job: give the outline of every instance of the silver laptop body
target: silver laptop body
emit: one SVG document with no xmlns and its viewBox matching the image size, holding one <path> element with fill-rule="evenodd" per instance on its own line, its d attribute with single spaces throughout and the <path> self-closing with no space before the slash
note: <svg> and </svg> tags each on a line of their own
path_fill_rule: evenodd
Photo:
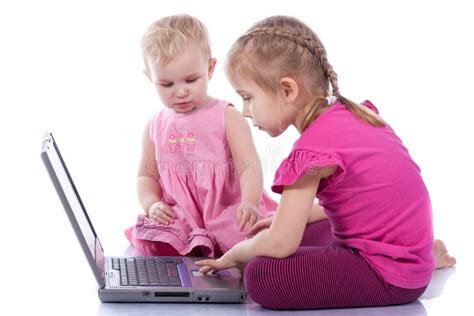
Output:
<svg viewBox="0 0 474 316">
<path fill-rule="evenodd" d="M 208 303 L 241 303 L 247 298 L 239 270 L 235 269 L 224 270 L 213 276 L 202 276 L 193 262 L 203 258 L 189 257 L 110 257 L 104 256 L 104 252 L 98 237 L 75 186 L 57 145 L 51 133 L 47 133 L 44 138 L 41 156 L 85 255 L 99 286 L 98 293 L 101 302 L 185 302 Z"/>
</svg>

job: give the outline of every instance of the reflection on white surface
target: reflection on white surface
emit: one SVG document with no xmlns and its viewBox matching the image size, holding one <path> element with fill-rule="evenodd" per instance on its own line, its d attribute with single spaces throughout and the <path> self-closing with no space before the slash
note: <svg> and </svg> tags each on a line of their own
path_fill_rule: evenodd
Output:
<svg viewBox="0 0 474 316">
<path fill-rule="evenodd" d="M 251 316 L 264 315 L 271 315 L 275 314 L 280 315 L 352 315 L 370 315 L 405 315 L 409 316 L 422 315 L 427 315 L 426 311 L 421 302 L 417 301 L 412 304 L 399 306 L 394 306 L 370 308 L 360 308 L 340 309 L 297 311 L 275 311 L 263 308 L 254 303 L 249 303 L 242 305 L 229 305 L 231 304 L 220 305 L 173 304 L 102 304 L 99 308 L 98 315 L 154 315 L 161 314 L 181 316 L 182 315 L 226 315 L 230 316 L 237 315 L 247 315 Z"/>
<path fill-rule="evenodd" d="M 420 299 L 411 304 L 395 306 L 364 308 L 332 309 L 325 310 L 289 311 L 278 311 L 266 309 L 251 301 L 244 304 L 147 304 L 136 303 L 134 304 L 122 303 L 109 303 L 99 304 L 98 315 L 155 315 L 159 314 L 174 315 L 225 315 L 229 316 L 236 315 L 247 315 L 251 316 L 276 314 L 281 315 L 329 315 L 333 316 L 344 315 L 358 316 L 375 315 L 392 315 L 419 316 L 428 315 L 427 310 L 422 302 L 428 300 L 434 300 L 443 294 L 444 288 L 450 276 L 456 273 L 456 268 L 449 268 L 435 271 L 432 281 L 427 289 Z M 436 311 L 432 311 L 429 315 L 439 315 Z"/>
<path fill-rule="evenodd" d="M 400 306 L 394 306 L 370 308 L 358 308 L 342 309 L 301 311 L 279 311 L 277 315 L 326 315 L 337 316 L 342 315 L 349 316 L 357 316 L 386 315 L 405 315 L 410 316 L 427 315 L 426 311 L 421 302 L 417 301 L 411 304 Z M 265 310 L 259 307 L 254 310 L 248 313 L 248 315 L 269 315 L 269 313 L 275 313 L 275 311 Z"/>
<path fill-rule="evenodd" d="M 224 315 L 228 316 L 237 315 L 245 315 L 246 308 L 241 304 L 139 304 L 141 303 L 133 304 L 101 304 L 99 307 L 98 315 L 157 315 L 161 314 L 173 316 L 192 315 Z"/>
<path fill-rule="evenodd" d="M 428 315 L 423 305 L 419 300 L 415 302 L 407 305 L 370 308 L 336 309 L 323 310 L 287 311 L 278 311 L 261 308 L 257 303 L 235 304 L 139 304 L 101 304 L 99 307 L 98 315 L 156 315 L 161 314 L 181 316 L 182 315 L 224 315 L 228 316 L 239 315 L 257 316 L 260 315 L 271 315 L 275 314 L 282 315 L 328 315 L 335 316 L 342 315 L 349 316 L 392 315 L 419 316 Z"/>
<path fill-rule="evenodd" d="M 427 299 L 425 300 L 430 300 L 440 296 L 442 294 L 446 284 L 451 275 L 453 275 L 456 271 L 456 267 L 452 267 L 454 268 L 436 270 L 432 277 L 432 279 L 428 287 L 420 299 L 422 300 Z"/>
</svg>

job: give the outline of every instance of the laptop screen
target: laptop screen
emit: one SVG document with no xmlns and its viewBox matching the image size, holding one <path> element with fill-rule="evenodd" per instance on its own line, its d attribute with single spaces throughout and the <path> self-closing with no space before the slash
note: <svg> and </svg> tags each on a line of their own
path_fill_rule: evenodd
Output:
<svg viewBox="0 0 474 316">
<path fill-rule="evenodd" d="M 105 286 L 104 279 L 104 256 L 102 247 L 84 206 L 74 184 L 56 143 L 51 133 L 47 133 L 43 140 L 42 158 L 48 171 L 66 212 L 75 231 L 77 237 L 89 262 L 98 282 L 101 287 Z"/>
</svg>

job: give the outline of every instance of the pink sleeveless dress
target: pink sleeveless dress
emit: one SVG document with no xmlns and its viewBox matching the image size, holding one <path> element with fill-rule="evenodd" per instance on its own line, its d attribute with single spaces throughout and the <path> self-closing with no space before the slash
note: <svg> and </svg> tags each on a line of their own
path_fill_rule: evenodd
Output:
<svg viewBox="0 0 474 316">
<path fill-rule="evenodd" d="M 156 167 L 160 176 L 159 183 L 162 189 L 163 200 L 174 209 L 176 217 L 174 223 L 167 226 L 151 221 L 145 214 L 139 215 L 133 233 L 136 239 L 169 243 L 181 256 L 191 252 L 193 248 L 200 247 L 206 256 L 216 256 L 224 253 L 237 243 L 245 239 L 246 232 L 238 232 L 237 209 L 241 201 L 241 197 L 238 172 L 234 169 L 232 157 L 225 131 L 225 111 L 230 103 L 215 99 L 202 108 L 189 113 L 177 113 L 167 108 L 157 113 L 151 122 L 150 136 L 155 146 Z M 259 208 L 260 214 L 265 218 L 275 212 L 277 205 L 264 191 Z"/>
</svg>

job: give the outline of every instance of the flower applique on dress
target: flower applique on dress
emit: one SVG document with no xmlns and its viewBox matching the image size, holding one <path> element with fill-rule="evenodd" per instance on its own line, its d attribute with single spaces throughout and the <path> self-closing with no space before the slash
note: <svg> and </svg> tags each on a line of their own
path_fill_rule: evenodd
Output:
<svg viewBox="0 0 474 316">
<path fill-rule="evenodd" d="M 185 148 L 185 137 L 183 133 L 180 133 L 178 139 L 179 144 L 179 148 L 180 152 L 184 152 Z"/>
<path fill-rule="evenodd" d="M 189 134 L 188 132 L 187 141 L 187 145 L 188 151 L 194 151 L 195 147 L 195 141 L 194 134 L 190 132 Z"/>
<path fill-rule="evenodd" d="M 176 149 L 177 145 L 176 146 L 177 141 L 176 136 L 173 134 L 171 134 L 168 139 L 169 149 L 171 153 L 176 153 Z"/>
</svg>

